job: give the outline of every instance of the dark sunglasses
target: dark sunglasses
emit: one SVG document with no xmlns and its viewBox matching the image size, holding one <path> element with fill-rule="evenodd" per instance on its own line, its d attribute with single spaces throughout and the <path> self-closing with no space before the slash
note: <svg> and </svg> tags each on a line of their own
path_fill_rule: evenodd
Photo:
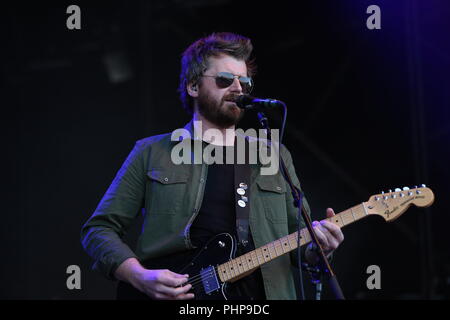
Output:
<svg viewBox="0 0 450 320">
<path fill-rule="evenodd" d="M 253 87 L 253 82 L 251 77 L 246 77 L 230 74 L 232 73 L 226 72 L 219 72 L 216 76 L 208 75 L 203 75 L 203 77 L 211 77 L 215 78 L 216 82 L 216 85 L 220 88 L 227 88 L 232 85 L 233 82 L 236 77 L 239 81 L 242 88 L 243 93 L 248 94 L 252 91 Z"/>
</svg>

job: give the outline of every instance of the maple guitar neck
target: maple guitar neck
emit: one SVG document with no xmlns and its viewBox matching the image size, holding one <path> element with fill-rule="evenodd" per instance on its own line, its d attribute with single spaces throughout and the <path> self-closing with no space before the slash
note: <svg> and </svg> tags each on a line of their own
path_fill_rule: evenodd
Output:
<svg viewBox="0 0 450 320">
<path fill-rule="evenodd" d="M 371 196 L 368 201 L 350 208 L 326 219 L 342 228 L 347 225 L 357 221 L 370 215 L 377 215 L 381 216 L 387 221 L 393 221 L 401 215 L 413 204 L 419 207 L 426 207 L 431 205 L 434 201 L 434 195 L 432 190 L 423 185 L 421 187 L 397 189 L 393 192 L 384 193 Z M 271 242 L 263 246 L 248 253 L 217 266 L 217 270 L 219 277 L 222 282 L 233 282 L 249 274 L 262 265 L 274 259 L 298 248 L 298 231 Z M 303 228 L 300 232 L 300 247 L 312 241 L 311 237 L 307 228 Z"/>
<path fill-rule="evenodd" d="M 262 265 L 272 260 L 298 248 L 298 232 L 295 232 L 286 236 L 271 242 L 261 247 L 218 266 L 217 268 L 220 279 L 224 282 L 228 281 L 232 282 L 252 272 Z M 341 227 L 341 228 L 367 216 L 368 214 L 364 202 L 351 208 L 339 213 L 332 217 L 325 220 L 327 220 Z M 312 239 L 307 228 L 300 229 L 300 247 L 312 241 Z"/>
</svg>

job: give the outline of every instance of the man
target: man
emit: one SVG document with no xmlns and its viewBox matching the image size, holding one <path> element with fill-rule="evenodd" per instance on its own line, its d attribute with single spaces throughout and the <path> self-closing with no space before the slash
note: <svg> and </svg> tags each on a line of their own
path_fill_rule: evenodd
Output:
<svg viewBox="0 0 450 320">
<path fill-rule="evenodd" d="M 180 274 L 171 270 L 177 257 L 191 258 L 196 249 L 201 248 L 212 235 L 224 232 L 236 235 L 237 210 L 233 175 L 237 167 L 231 164 L 174 164 L 172 151 L 177 142 L 172 140 L 170 134 L 146 138 L 139 141 L 118 173 L 95 212 L 83 227 L 81 237 L 84 248 L 95 260 L 94 268 L 102 272 L 106 277 L 123 281 L 153 299 L 191 299 L 196 297 L 191 291 L 192 285 L 187 274 Z M 217 147 L 236 152 L 235 144 L 236 138 L 235 126 L 243 115 L 243 111 L 233 102 L 236 97 L 250 91 L 255 67 L 251 59 L 252 45 L 249 39 L 232 33 L 217 33 L 201 39 L 192 44 L 183 54 L 179 92 L 185 108 L 194 118 L 185 128 L 193 137 L 191 142 L 201 140 L 203 150 L 212 144 Z M 249 185 L 244 184 L 251 197 L 242 207 L 248 206 L 249 246 L 239 246 L 238 254 L 257 248 L 295 231 L 297 227 L 297 210 L 293 205 L 292 195 L 280 172 L 265 176 L 253 167 Z M 295 299 L 295 287 L 290 268 L 291 255 L 283 255 L 264 265 L 249 276 L 235 282 L 229 288 L 233 298 L 254 299 Z M 330 256 L 343 240 L 343 235 L 339 227 L 327 221 L 314 221 L 313 226 L 326 254 Z M 145 208 L 143 225 L 136 251 L 132 251 L 121 239 L 128 227 L 141 210 Z M 295 184 L 300 187 L 289 152 L 283 146 L 280 151 Z M 318 258 L 312 246 L 308 246 L 304 255 L 309 263 L 316 263 Z M 210 132 L 221 133 L 224 139 L 218 139 Z M 333 209 L 327 209 L 327 218 L 334 215 Z M 305 199 L 305 208 L 309 209 Z"/>
</svg>

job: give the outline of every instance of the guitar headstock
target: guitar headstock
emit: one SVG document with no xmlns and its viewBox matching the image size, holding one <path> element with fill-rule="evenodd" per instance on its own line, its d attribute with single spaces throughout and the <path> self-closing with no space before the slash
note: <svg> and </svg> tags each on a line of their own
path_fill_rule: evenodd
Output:
<svg viewBox="0 0 450 320">
<path fill-rule="evenodd" d="M 431 189 L 427 188 L 424 184 L 420 187 L 416 187 L 409 189 L 407 186 L 402 189 L 396 188 L 395 191 L 391 191 L 371 196 L 368 201 L 364 203 L 368 214 L 375 214 L 380 215 L 388 222 L 396 219 L 407 210 L 410 205 L 413 204 L 419 207 L 429 207 L 434 201 L 434 195 Z"/>
</svg>

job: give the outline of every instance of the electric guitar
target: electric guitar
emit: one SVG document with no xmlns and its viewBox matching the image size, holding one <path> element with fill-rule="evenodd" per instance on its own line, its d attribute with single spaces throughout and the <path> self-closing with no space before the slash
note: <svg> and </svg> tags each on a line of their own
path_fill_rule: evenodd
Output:
<svg viewBox="0 0 450 320">
<path fill-rule="evenodd" d="M 177 273 L 190 275 L 188 282 L 193 286 L 191 290 L 197 300 L 222 300 L 227 299 L 227 285 L 250 274 L 262 265 L 280 256 L 290 252 L 298 248 L 298 232 L 295 232 L 238 257 L 235 257 L 237 244 L 233 236 L 227 233 L 218 234 L 209 240 L 204 247 L 199 250 L 190 262 L 179 267 L 175 265 L 171 266 L 170 270 Z M 326 219 L 342 228 L 345 226 L 371 215 L 380 215 L 388 222 L 394 221 L 399 217 L 413 204 L 419 207 L 428 207 L 434 202 L 434 195 L 432 190 L 422 185 L 421 187 L 397 189 L 393 192 L 384 193 L 371 196 L 368 201 L 355 206 Z M 117 293 L 117 299 L 149 299 L 148 297 L 127 283 L 119 282 Z M 306 227 L 300 231 L 300 247 L 313 241 Z"/>
</svg>

